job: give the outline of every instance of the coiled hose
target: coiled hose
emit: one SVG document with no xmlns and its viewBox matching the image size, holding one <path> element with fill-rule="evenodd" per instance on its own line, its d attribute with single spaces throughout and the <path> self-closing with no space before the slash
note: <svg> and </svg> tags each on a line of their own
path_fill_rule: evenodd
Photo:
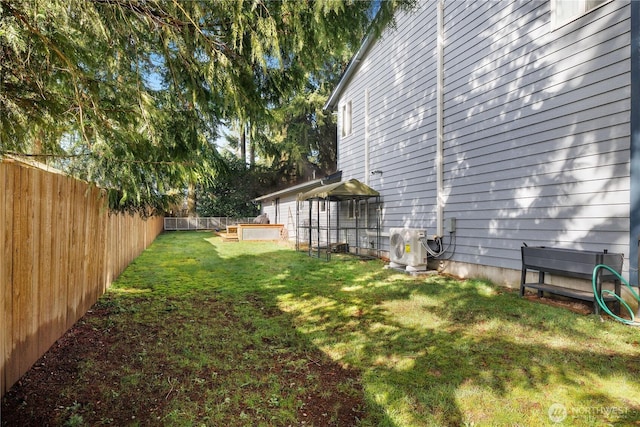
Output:
<svg viewBox="0 0 640 427">
<path fill-rule="evenodd" d="M 619 296 L 614 291 L 603 289 L 599 295 L 597 289 L 598 271 L 603 268 L 609 271 L 629 289 L 631 293 L 640 304 L 640 296 L 633 289 L 630 285 L 619 273 L 609 266 L 603 264 L 599 264 L 594 268 L 592 278 L 592 283 L 595 301 L 602 309 L 605 312 L 613 318 L 618 321 L 625 324 L 635 326 L 640 326 L 640 322 L 635 321 L 635 315 L 629 305 Z M 608 307 L 605 302 L 603 296 L 604 294 L 611 295 L 627 309 L 631 319 L 626 319 L 614 314 Z"/>
</svg>

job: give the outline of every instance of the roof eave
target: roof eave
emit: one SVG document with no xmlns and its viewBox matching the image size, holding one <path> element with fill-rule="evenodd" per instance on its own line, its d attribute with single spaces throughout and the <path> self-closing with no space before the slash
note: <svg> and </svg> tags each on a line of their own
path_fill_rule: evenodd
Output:
<svg viewBox="0 0 640 427">
<path fill-rule="evenodd" d="M 335 111 L 340 97 L 343 91 L 351 78 L 358 68 L 362 59 L 363 59 L 371 45 L 372 45 L 376 38 L 374 32 L 370 32 L 363 41 L 360 47 L 350 62 L 335 88 L 334 88 L 322 109 L 325 111 Z"/>
<path fill-rule="evenodd" d="M 311 188 L 322 185 L 322 179 L 318 179 L 309 181 L 271 193 L 256 198 L 253 200 L 259 202 L 271 199 L 290 194 L 296 194 L 304 191 Z"/>
<path fill-rule="evenodd" d="M 322 178 L 309 181 L 289 187 L 252 199 L 257 202 L 260 202 L 288 195 L 294 195 L 307 191 L 312 188 L 334 182 L 340 181 L 342 176 L 342 171 L 337 171 Z"/>
</svg>

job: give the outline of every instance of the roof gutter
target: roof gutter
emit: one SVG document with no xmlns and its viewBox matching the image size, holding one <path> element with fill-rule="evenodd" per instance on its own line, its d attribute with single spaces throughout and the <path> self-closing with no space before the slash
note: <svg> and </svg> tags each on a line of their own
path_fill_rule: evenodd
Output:
<svg viewBox="0 0 640 427">
<path fill-rule="evenodd" d="M 323 111 L 335 111 L 340 97 L 343 91 L 353 75 L 358 68 L 362 59 L 370 47 L 376 39 L 375 32 L 370 32 L 363 41 L 360 47 L 350 62 L 342 76 L 323 107 Z"/>
</svg>

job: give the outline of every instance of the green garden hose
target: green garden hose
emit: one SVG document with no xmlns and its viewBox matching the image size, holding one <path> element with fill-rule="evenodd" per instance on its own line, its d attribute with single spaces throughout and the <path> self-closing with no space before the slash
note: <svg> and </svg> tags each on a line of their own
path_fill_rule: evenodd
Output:
<svg viewBox="0 0 640 427">
<path fill-rule="evenodd" d="M 609 266 L 603 264 L 599 264 L 594 269 L 592 277 L 592 283 L 594 294 L 594 298 L 597 304 L 609 315 L 616 320 L 625 324 L 635 326 L 640 326 L 640 322 L 636 322 L 634 312 L 625 301 L 613 291 L 604 289 L 598 295 L 597 288 L 597 274 L 600 268 L 604 268 L 612 273 L 623 283 L 624 283 L 638 302 L 640 305 L 640 296 L 633 289 L 630 285 L 619 273 Z M 603 298 L 603 294 L 612 295 L 616 299 L 626 308 L 630 315 L 631 319 L 626 319 L 616 315 L 608 308 Z"/>
</svg>

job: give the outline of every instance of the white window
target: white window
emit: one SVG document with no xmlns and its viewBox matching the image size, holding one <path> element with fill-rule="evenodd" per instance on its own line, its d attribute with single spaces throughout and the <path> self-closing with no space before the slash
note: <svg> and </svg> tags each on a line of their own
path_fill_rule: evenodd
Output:
<svg viewBox="0 0 640 427">
<path fill-rule="evenodd" d="M 349 101 L 342 105 L 342 137 L 349 136 L 352 132 L 352 103 L 353 102 Z"/>
<path fill-rule="evenodd" d="M 356 218 L 357 214 L 357 201 L 354 199 L 350 199 L 352 200 L 348 200 L 348 215 L 347 215 L 349 219 L 353 219 Z"/>
<path fill-rule="evenodd" d="M 347 216 L 349 219 L 362 218 L 366 218 L 368 213 L 368 204 L 367 200 L 362 200 L 352 199 L 348 201 L 347 209 L 348 211 Z"/>
<path fill-rule="evenodd" d="M 360 200 L 359 202 L 358 211 L 357 213 L 359 218 L 367 218 L 368 214 L 368 201 L 366 200 Z"/>
<path fill-rule="evenodd" d="M 320 212 L 325 212 L 326 210 L 326 203 L 325 199 L 321 199 L 323 200 L 319 200 L 320 210 Z"/>
<path fill-rule="evenodd" d="M 572 20 L 581 16 L 593 9 L 611 0 L 551 0 L 552 16 L 552 25 L 554 29 L 569 22 Z"/>
</svg>

